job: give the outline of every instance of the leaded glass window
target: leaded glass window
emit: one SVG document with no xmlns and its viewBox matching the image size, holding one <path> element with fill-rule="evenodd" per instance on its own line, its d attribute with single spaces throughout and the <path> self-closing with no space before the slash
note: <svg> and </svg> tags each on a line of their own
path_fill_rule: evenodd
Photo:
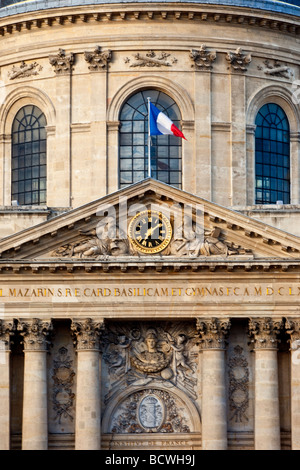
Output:
<svg viewBox="0 0 300 470">
<path fill-rule="evenodd" d="M 285 204 L 290 204 L 290 136 L 289 123 L 286 115 L 281 107 L 274 103 L 270 103 L 263 106 L 258 113 L 256 120 L 255 147 L 256 200 L 255 204 L 276 204 L 277 201 L 281 201 Z"/>
<path fill-rule="evenodd" d="M 180 128 L 180 123 L 181 117 L 179 109 L 173 99 L 164 93 L 156 90 L 143 90 L 130 97 L 122 107 L 120 115 L 119 152 L 119 184 L 120 188 L 124 187 L 148 177 L 148 103 L 147 98 L 150 97 L 153 104 L 170 118 L 176 126 Z M 159 135 L 151 137 L 151 177 L 181 189 L 181 162 L 182 139 L 171 135 Z"/>
<path fill-rule="evenodd" d="M 44 115 L 39 108 L 33 105 L 27 105 L 19 110 L 14 120 L 12 128 L 12 200 L 17 200 L 20 205 L 36 205 L 46 203 L 46 120 Z"/>
</svg>

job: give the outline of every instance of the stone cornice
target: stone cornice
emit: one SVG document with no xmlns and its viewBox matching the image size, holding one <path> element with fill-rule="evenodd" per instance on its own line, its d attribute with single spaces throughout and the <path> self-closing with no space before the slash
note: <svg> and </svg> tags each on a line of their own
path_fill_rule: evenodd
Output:
<svg viewBox="0 0 300 470">
<path fill-rule="evenodd" d="M 222 260 L 218 259 L 213 260 L 203 257 L 201 259 L 173 259 L 169 257 L 156 257 L 146 256 L 142 259 L 138 258 L 134 259 L 112 259 L 104 261 L 76 260 L 72 260 L 68 261 L 64 260 L 23 260 L 25 261 L 4 260 L 0 261 L 0 276 L 6 276 L 19 275 L 21 276 L 33 274 L 39 275 L 49 273 L 49 274 L 80 273 L 138 273 L 148 273 L 153 272 L 161 273 L 165 272 L 186 273 L 213 273 L 217 272 L 226 274 L 231 273 L 249 273 L 260 274 L 277 272 L 299 275 L 300 269 L 300 259 L 296 260 L 250 260 L 226 259 Z"/>
<path fill-rule="evenodd" d="M 268 12 L 267 17 L 265 11 L 256 10 L 240 7 L 209 5 L 200 5 L 188 3 L 175 6 L 171 3 L 158 4 L 149 4 L 137 3 L 135 4 L 114 4 L 75 6 L 50 9 L 18 14 L 6 17 L 0 18 L 0 35 L 4 36 L 25 31 L 43 28 L 49 28 L 77 23 L 88 23 L 95 22 L 153 20 L 191 21 L 232 24 L 249 27 L 264 28 L 281 31 L 285 34 L 300 35 L 300 18 L 282 13 Z"/>
</svg>

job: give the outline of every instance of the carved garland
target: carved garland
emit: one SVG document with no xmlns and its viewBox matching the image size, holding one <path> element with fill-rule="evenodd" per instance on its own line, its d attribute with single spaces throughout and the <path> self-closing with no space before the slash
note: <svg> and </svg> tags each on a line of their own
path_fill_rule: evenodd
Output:
<svg viewBox="0 0 300 470">
<path fill-rule="evenodd" d="M 234 348 L 234 355 L 229 359 L 229 405 L 232 412 L 229 420 L 233 420 L 235 417 L 235 422 L 242 422 L 244 418 L 248 422 L 248 418 L 246 412 L 249 406 L 249 373 L 248 362 L 243 354 L 243 348 L 239 345 Z"/>
<path fill-rule="evenodd" d="M 73 362 L 68 354 L 68 349 L 64 347 L 61 347 L 55 360 L 54 361 L 54 366 L 52 378 L 54 383 L 52 396 L 53 404 L 53 408 L 56 413 L 55 419 L 58 419 L 60 425 L 62 418 L 73 420 L 72 410 L 73 408 L 75 395 L 72 389 L 73 386 L 75 373 L 73 367 L 72 369 Z"/>
</svg>

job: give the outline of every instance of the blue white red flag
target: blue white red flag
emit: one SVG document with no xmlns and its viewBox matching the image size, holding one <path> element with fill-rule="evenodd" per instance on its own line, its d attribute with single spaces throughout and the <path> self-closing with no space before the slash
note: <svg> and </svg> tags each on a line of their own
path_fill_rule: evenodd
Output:
<svg viewBox="0 0 300 470">
<path fill-rule="evenodd" d="M 150 102 L 150 107 L 149 111 L 150 117 L 150 136 L 155 135 L 174 135 L 182 138 L 186 140 L 183 134 L 174 124 L 169 118 Z"/>
</svg>

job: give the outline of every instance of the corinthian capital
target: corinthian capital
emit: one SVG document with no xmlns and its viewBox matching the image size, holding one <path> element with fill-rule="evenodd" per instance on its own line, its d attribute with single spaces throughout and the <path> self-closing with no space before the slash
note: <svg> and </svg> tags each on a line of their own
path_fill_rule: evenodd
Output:
<svg viewBox="0 0 300 470">
<path fill-rule="evenodd" d="M 50 335 L 53 330 L 53 326 L 51 320 L 32 319 L 27 321 L 19 320 L 17 328 L 20 333 L 23 337 L 24 350 L 27 351 L 33 350 L 36 351 L 47 351 L 50 343 Z"/>
<path fill-rule="evenodd" d="M 0 350 L 9 350 L 10 344 L 10 336 L 14 334 L 15 329 L 15 325 L 13 321 L 14 320 L 0 320 Z"/>
<path fill-rule="evenodd" d="M 255 345 L 255 349 L 277 349 L 278 341 L 277 336 L 283 326 L 283 321 L 278 319 L 274 320 L 268 317 L 266 318 L 255 318 L 249 319 L 249 324 L 248 326 L 249 330 L 249 334 L 252 338 L 252 341 Z"/>
<path fill-rule="evenodd" d="M 222 319 L 216 318 L 206 319 L 198 318 L 196 324 L 196 328 L 200 336 L 202 344 L 202 349 L 225 349 L 225 340 L 228 333 L 231 325 L 229 319 Z"/>
<path fill-rule="evenodd" d="M 104 329 L 104 321 L 102 318 L 100 321 L 92 320 L 91 318 L 87 318 L 82 320 L 73 320 L 71 326 L 71 330 L 75 338 L 77 350 L 99 350 L 99 341 L 102 333 Z"/>
<path fill-rule="evenodd" d="M 290 336 L 290 341 L 289 339 L 290 344 L 290 348 L 293 352 L 300 349 L 300 319 L 298 318 L 287 318 L 286 321 L 285 325 L 286 331 Z"/>
</svg>

